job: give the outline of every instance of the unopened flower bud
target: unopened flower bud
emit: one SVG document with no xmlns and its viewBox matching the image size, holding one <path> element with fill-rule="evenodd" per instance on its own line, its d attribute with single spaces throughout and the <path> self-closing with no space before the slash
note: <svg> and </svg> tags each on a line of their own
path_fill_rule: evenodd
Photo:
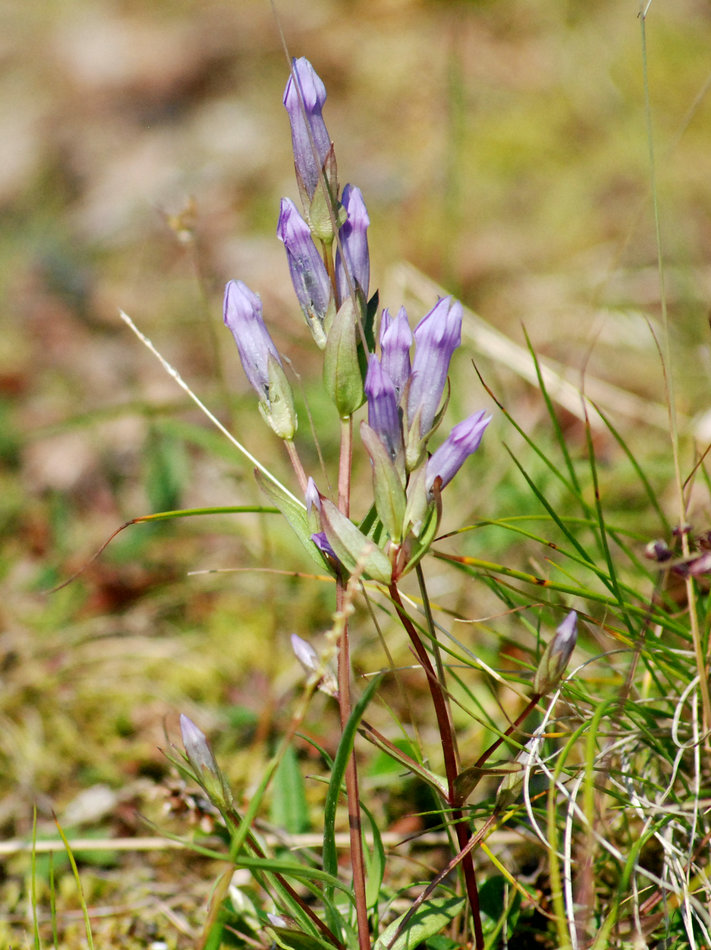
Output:
<svg viewBox="0 0 711 950">
<path fill-rule="evenodd" d="M 263 321 L 261 299 L 242 282 L 231 280 L 226 285 L 224 301 L 224 321 L 234 337 L 246 376 L 258 395 L 260 412 L 277 435 L 283 439 L 293 439 L 297 426 L 297 416 L 294 408 L 292 391 L 287 379 L 277 350 Z"/>
<path fill-rule="evenodd" d="M 308 477 L 305 499 L 307 515 L 309 526 L 314 532 L 320 530 L 320 510 L 321 506 L 320 497 L 314 478 Z"/>
<path fill-rule="evenodd" d="M 408 424 L 412 427 L 414 420 L 418 420 L 418 434 L 420 438 L 426 437 L 433 427 L 446 382 L 451 357 L 461 341 L 462 308 L 459 302 L 447 297 L 439 300 L 433 309 L 419 322 L 414 332 L 416 347 L 412 367 L 407 403 Z"/>
<path fill-rule="evenodd" d="M 307 674 L 318 676 L 318 689 L 335 698 L 338 694 L 337 676 L 327 663 L 322 662 L 311 644 L 296 634 L 291 634 L 291 640 L 292 648 L 297 659 Z"/>
<path fill-rule="evenodd" d="M 348 297 L 360 292 L 363 302 L 367 301 L 370 271 L 370 266 L 367 236 L 367 229 L 370 223 L 361 192 L 357 187 L 347 184 L 344 189 L 341 201 L 348 216 L 340 228 L 335 263 L 335 272 L 339 306 Z"/>
<path fill-rule="evenodd" d="M 183 743 L 187 757 L 195 772 L 195 777 L 200 783 L 210 799 L 217 807 L 223 809 L 231 805 L 231 795 L 220 772 L 211 749 L 204 734 L 187 715 L 180 714 L 180 726 Z"/>
<path fill-rule="evenodd" d="M 277 236 L 285 246 L 292 282 L 296 295 L 314 339 L 321 350 L 325 347 L 329 324 L 335 308 L 332 298 L 331 285 L 324 263 L 314 242 L 309 228 L 290 199 L 282 199 L 277 231 Z"/>
<path fill-rule="evenodd" d="M 396 317 L 392 319 L 388 308 L 383 309 L 380 332 L 381 366 L 392 381 L 396 392 L 398 403 L 411 373 L 410 350 L 413 341 L 413 337 L 405 308 L 401 307 Z"/>
<path fill-rule="evenodd" d="M 547 646 L 540 661 L 534 680 L 533 688 L 535 693 L 544 695 L 556 687 L 564 673 L 576 644 L 577 638 L 577 615 L 576 611 L 571 611 L 557 628 L 555 636 Z"/>
<path fill-rule="evenodd" d="M 327 96 L 324 84 L 307 58 L 292 59 L 292 71 L 284 92 L 283 102 L 289 116 L 296 173 L 300 188 L 305 192 L 309 199 L 313 198 L 325 162 L 331 148 L 331 140 L 322 117 L 322 109 Z"/>
<path fill-rule="evenodd" d="M 404 450 L 401 419 L 398 409 L 396 392 L 392 381 L 375 355 L 370 354 L 364 388 L 368 404 L 368 423 L 382 441 L 393 462 L 403 463 Z"/>
<path fill-rule="evenodd" d="M 435 451 L 426 463 L 426 489 L 430 491 L 436 478 L 441 479 L 440 490 L 445 487 L 459 470 L 466 459 L 478 449 L 485 430 L 492 418 L 482 410 L 454 426 L 444 443 Z"/>
<path fill-rule="evenodd" d="M 188 716 L 180 714 L 180 726 L 183 743 L 188 759 L 198 775 L 208 771 L 216 777 L 219 773 L 215 759 L 204 734 Z"/>
</svg>

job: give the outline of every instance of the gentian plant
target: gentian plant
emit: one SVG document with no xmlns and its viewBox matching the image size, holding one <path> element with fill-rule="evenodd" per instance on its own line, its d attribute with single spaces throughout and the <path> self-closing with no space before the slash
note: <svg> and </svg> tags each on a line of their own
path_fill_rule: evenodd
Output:
<svg viewBox="0 0 711 950">
<path fill-rule="evenodd" d="M 412 328 L 405 308 L 379 310 L 378 292 L 370 293 L 369 220 L 362 192 L 354 185 L 340 186 L 334 149 L 322 115 L 327 91 L 310 62 L 295 58 L 283 97 L 290 124 L 300 208 L 288 198 L 282 199 L 276 234 L 284 245 L 295 296 L 323 362 L 323 384 L 340 425 L 340 453 L 334 495 L 325 494 L 300 458 L 294 401 L 286 368 L 265 324 L 260 296 L 240 280 L 230 280 L 224 294 L 224 322 L 233 335 L 245 374 L 257 394 L 259 414 L 287 449 L 297 484 L 294 495 L 258 472 L 259 483 L 319 566 L 335 580 L 334 625 L 321 652 L 299 637 L 292 637 L 293 652 L 307 674 L 304 701 L 245 813 L 240 812 L 202 732 L 188 717 L 180 718 L 185 754 L 177 764 L 201 785 L 228 828 L 233 863 L 250 868 L 273 904 L 262 924 L 279 947 L 387 948 L 412 946 L 446 931 L 462 946 L 472 937 L 477 950 L 486 946 L 473 852 L 516 795 L 521 762 L 514 762 L 486 828 L 473 832 L 464 805 L 497 748 L 514 735 L 543 696 L 557 689 L 575 645 L 577 619 L 570 613 L 543 654 L 526 707 L 514 722 L 507 723 L 491 746 L 466 761 L 457 748 L 448 680 L 437 628 L 430 610 L 422 563 L 436 537 L 443 511 L 443 493 L 478 449 L 493 417 L 481 409 L 452 426 L 442 440 L 449 395 L 449 365 L 462 339 L 462 304 L 445 295 Z M 382 886 L 384 853 L 369 811 L 362 804 L 355 746 L 360 737 L 374 744 L 400 767 L 427 784 L 437 797 L 453 852 L 447 871 L 460 880 L 438 895 L 442 873 L 421 890 L 411 909 L 397 914 Z M 352 601 L 365 590 L 386 598 L 426 678 L 441 746 L 441 775 L 388 739 L 365 719 L 366 707 L 378 690 L 378 677 L 356 692 L 350 660 Z M 300 866 L 272 860 L 253 825 L 263 797 L 316 688 L 337 700 L 341 742 L 332 764 L 324 817 L 324 843 L 320 858 Z M 351 510 L 351 462 L 360 445 L 370 463 L 372 482 L 371 508 L 356 519 Z M 348 870 L 335 858 L 335 815 L 343 799 L 347 808 L 350 846 Z M 400 591 L 400 580 L 414 572 L 422 596 L 423 616 L 415 616 Z M 364 822 L 375 839 L 370 852 L 364 842 Z M 303 883 L 318 897 L 318 908 L 303 892 Z"/>
</svg>

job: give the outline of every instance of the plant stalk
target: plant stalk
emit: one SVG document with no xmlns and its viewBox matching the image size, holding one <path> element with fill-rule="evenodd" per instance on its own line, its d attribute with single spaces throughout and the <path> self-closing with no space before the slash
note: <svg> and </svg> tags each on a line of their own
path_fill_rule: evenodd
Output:
<svg viewBox="0 0 711 950">
<path fill-rule="evenodd" d="M 404 609 L 396 584 L 390 585 L 390 594 L 399 617 L 408 634 L 419 661 L 425 671 L 438 725 L 443 754 L 448 789 L 447 800 L 460 851 L 464 851 L 469 841 L 468 831 L 461 806 L 457 801 L 455 786 L 458 771 L 455 751 L 454 732 L 443 683 L 438 679 L 431 661 L 417 630 Z M 466 851 L 461 862 L 466 891 L 472 914 L 476 950 L 484 950 L 485 945 L 481 921 L 479 898 L 475 872 L 471 851 Z"/>
<path fill-rule="evenodd" d="M 350 854 L 355 902 L 359 950 L 370 950 L 370 939 L 368 921 L 362 836 L 357 767 L 354 748 L 347 764 L 345 774 L 350 844 Z M 341 730 L 345 729 L 351 713 L 350 676 L 351 672 L 348 623 L 347 618 L 347 589 L 345 583 L 340 577 L 337 582 L 337 611 L 343 616 L 343 627 L 339 643 L 338 664 L 339 711 Z M 342 419 L 338 483 L 338 507 L 348 517 L 350 507 L 350 473 L 352 453 L 352 419 Z"/>
</svg>

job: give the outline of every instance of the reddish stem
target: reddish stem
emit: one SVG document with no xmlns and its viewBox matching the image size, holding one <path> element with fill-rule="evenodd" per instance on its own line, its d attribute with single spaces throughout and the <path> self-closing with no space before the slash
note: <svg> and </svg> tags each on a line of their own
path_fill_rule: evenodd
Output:
<svg viewBox="0 0 711 950">
<path fill-rule="evenodd" d="M 443 685 L 438 679 L 429 656 L 424 646 L 417 630 L 404 609 L 396 584 L 390 585 L 390 594 L 400 619 L 408 634 L 414 649 L 426 675 L 438 725 L 444 760 L 448 789 L 447 800 L 460 851 L 464 851 L 468 843 L 469 837 L 462 809 L 457 800 L 455 789 L 457 769 L 453 729 Z M 477 881 L 471 853 L 467 851 L 461 861 L 466 890 L 473 917 L 475 944 L 476 950 L 481 950 L 485 947 L 481 921 Z"/>
</svg>

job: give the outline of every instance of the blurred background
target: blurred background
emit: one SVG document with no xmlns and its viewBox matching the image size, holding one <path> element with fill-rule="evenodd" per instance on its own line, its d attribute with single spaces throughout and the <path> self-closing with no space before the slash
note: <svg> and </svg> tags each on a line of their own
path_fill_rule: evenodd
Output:
<svg viewBox="0 0 711 950">
<path fill-rule="evenodd" d="M 470 363 L 473 357 L 500 399 L 530 433 L 547 424 L 544 403 L 515 366 L 525 327 L 539 355 L 560 365 L 574 385 L 608 383 L 606 409 L 654 472 L 668 473 L 664 385 L 656 347 L 660 310 L 640 17 L 635 0 L 538 0 L 285 0 L 273 11 L 267 1 L 4 0 L 0 93 L 0 290 L 2 302 L 0 345 L 0 670 L 0 837 L 29 835 L 36 803 L 40 835 L 56 836 L 51 809 L 77 834 L 146 834 L 137 811 L 164 825 L 170 769 L 162 754 L 180 711 L 188 712 L 214 740 L 238 788 L 245 789 L 300 678 L 287 645 L 291 631 L 308 638 L 329 625 L 333 594 L 328 585 L 287 574 L 312 569 L 273 517 L 222 515 L 126 529 L 74 583 L 51 595 L 123 522 L 155 510 L 263 503 L 248 465 L 210 426 L 118 318 L 122 307 L 236 436 L 287 481 L 290 474 L 256 409 L 220 311 L 224 281 L 239 277 L 262 295 L 267 323 L 299 373 L 326 459 L 336 446 L 336 422 L 318 396 L 317 361 L 292 293 L 276 226 L 280 196 L 296 197 L 288 122 L 280 100 L 289 70 L 280 31 L 292 56 L 307 55 L 327 85 L 326 123 L 336 146 L 340 180 L 361 186 L 371 217 L 372 285 L 391 309 L 407 299 L 412 323 L 430 308 L 441 286 L 512 343 L 496 351 L 479 340 L 480 325 L 469 319 L 453 374 L 452 420 L 491 404 Z M 646 34 L 656 179 L 682 432 L 708 443 L 709 305 L 711 294 L 711 10 L 705 0 L 651 3 Z M 198 924 L 212 869 L 153 854 L 97 860 L 88 900 L 145 909 L 108 915 L 106 939 L 187 941 Z M 447 502 L 450 528 L 472 519 L 523 513 L 531 502 L 500 445 L 513 434 L 494 423 L 466 481 Z M 18 936 L 28 920 L 23 888 L 28 856 L 14 855 L 0 874 L 0 943 Z M 435 593 L 473 618 L 493 609 L 485 594 L 459 590 L 445 575 Z M 600 432 L 597 449 L 614 483 L 618 449 Z M 527 555 L 499 539 L 495 556 L 520 569 Z M 584 431 L 569 405 L 560 414 L 571 439 L 583 445 Z M 359 663 L 372 670 L 379 662 L 366 638 Z M 318 465 L 302 413 L 303 456 Z M 71 905 L 62 937 L 72 946 Z"/>
</svg>

